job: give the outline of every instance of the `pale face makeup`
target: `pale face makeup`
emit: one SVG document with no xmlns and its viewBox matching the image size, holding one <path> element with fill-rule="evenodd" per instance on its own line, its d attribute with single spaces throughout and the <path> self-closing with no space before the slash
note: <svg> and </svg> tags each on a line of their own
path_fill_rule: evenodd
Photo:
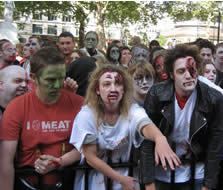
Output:
<svg viewBox="0 0 223 190">
<path fill-rule="evenodd" d="M 97 90 L 96 91 L 97 95 L 99 95 L 105 105 L 105 106 L 109 106 L 114 105 L 117 107 L 119 104 L 123 96 L 124 90 L 123 79 L 121 75 L 119 73 L 115 72 L 104 72 L 106 73 L 102 74 L 99 80 L 99 85 Z"/>
<path fill-rule="evenodd" d="M 95 49 L 97 45 L 97 38 L 96 34 L 92 33 L 88 33 L 84 41 L 84 46 L 85 44 L 86 49 Z"/>
<path fill-rule="evenodd" d="M 212 52 L 210 48 L 202 48 L 200 51 L 200 56 L 205 60 L 210 60 L 211 61 L 213 59 Z"/>
<path fill-rule="evenodd" d="M 31 38 L 29 41 L 30 47 L 29 45 L 30 54 L 32 55 L 36 53 L 40 48 L 40 45 L 37 38 Z"/>
<path fill-rule="evenodd" d="M 204 72 L 204 77 L 211 81 L 211 82 L 215 83 L 216 81 L 216 69 L 213 64 L 206 64 Z"/>
<path fill-rule="evenodd" d="M 126 49 L 125 49 L 121 51 L 121 56 L 120 63 L 125 65 L 129 64 L 130 61 L 132 57 L 130 50 Z"/>
<path fill-rule="evenodd" d="M 216 63 L 220 63 L 218 64 L 223 65 L 223 46 L 221 46 L 217 48 L 216 53 Z"/>
<path fill-rule="evenodd" d="M 74 48 L 75 48 L 75 44 L 72 38 L 70 37 L 60 37 L 58 40 L 58 46 L 60 50 L 61 53 L 66 56 L 67 55 L 71 55 Z"/>
<path fill-rule="evenodd" d="M 150 75 L 146 74 L 148 75 L 143 75 L 134 73 L 133 76 L 133 82 L 134 80 L 133 84 L 135 92 L 141 96 L 145 96 L 149 90 L 152 86 L 154 82 L 153 78 Z"/>
<path fill-rule="evenodd" d="M 3 50 L 2 53 L 2 57 L 4 61 L 10 64 L 14 62 L 16 59 L 16 47 L 11 43 L 7 42 L 3 44 L 2 49 Z"/>
<path fill-rule="evenodd" d="M 134 60 L 139 61 L 144 60 L 148 61 L 149 53 L 147 50 L 142 48 L 137 47 L 133 49 L 135 50 L 132 52 L 132 56 Z"/>
<path fill-rule="evenodd" d="M 176 91 L 181 97 L 186 98 L 190 96 L 195 88 L 196 87 L 198 74 L 195 61 L 192 57 L 188 56 L 189 57 L 181 58 L 177 59 L 174 63 L 173 73 L 171 73 L 171 78 L 174 80 L 175 88 Z"/>
<path fill-rule="evenodd" d="M 112 47 L 110 50 L 110 58 L 115 61 L 118 61 L 120 55 L 120 51 L 118 47 Z"/>
</svg>

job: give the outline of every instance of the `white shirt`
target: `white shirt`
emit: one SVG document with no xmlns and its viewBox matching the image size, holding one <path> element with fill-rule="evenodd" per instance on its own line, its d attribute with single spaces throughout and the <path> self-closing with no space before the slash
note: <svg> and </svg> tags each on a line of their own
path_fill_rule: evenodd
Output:
<svg viewBox="0 0 223 190">
<path fill-rule="evenodd" d="M 191 154 L 189 150 L 189 139 L 190 123 L 193 111 L 196 103 L 197 95 L 197 90 L 195 89 L 187 101 L 183 109 L 180 108 L 177 101 L 176 96 L 175 97 L 175 113 L 174 127 L 172 132 L 169 138 L 170 142 L 174 142 L 176 146 L 176 153 L 179 158 L 183 156 L 188 159 L 190 158 Z M 175 183 L 181 183 L 186 182 L 190 180 L 191 169 L 190 168 L 190 164 L 186 164 L 184 165 L 179 166 L 181 167 L 175 169 Z M 162 167 L 163 166 L 158 166 L 156 169 L 156 179 L 157 179 L 164 182 L 170 183 L 171 181 L 171 171 L 169 167 L 166 172 Z M 204 176 L 204 164 L 198 164 L 200 163 L 196 164 L 195 175 L 195 179 L 202 179 Z"/>
<path fill-rule="evenodd" d="M 123 162 L 127 162 L 129 159 L 132 145 L 133 143 L 135 147 L 139 147 L 143 139 L 138 133 L 136 128 L 139 123 L 145 119 L 149 119 L 147 115 L 143 108 L 140 107 L 136 104 L 131 106 L 128 118 L 124 119 L 121 115 L 114 126 L 103 124 L 97 129 L 95 115 L 92 109 L 88 106 L 84 106 L 76 117 L 74 121 L 73 126 L 70 142 L 72 144 L 82 153 L 82 146 L 85 138 L 88 134 L 96 136 L 97 140 L 97 156 L 106 162 L 107 160 L 106 154 L 107 150 L 112 150 L 112 157 L 111 159 L 113 163 Z M 105 183 L 103 174 L 95 170 L 91 170 L 89 173 L 89 190 L 105 190 Z M 84 190 L 84 172 L 80 171 L 76 171 L 76 175 L 74 189 Z M 128 168 L 117 168 L 119 169 L 114 169 L 123 175 L 128 176 Z M 121 184 L 113 181 L 113 190 L 121 190 L 122 188 Z M 84 155 L 82 154 L 81 164 L 84 160 Z M 153 122 L 150 120 L 151 124 Z"/>
</svg>

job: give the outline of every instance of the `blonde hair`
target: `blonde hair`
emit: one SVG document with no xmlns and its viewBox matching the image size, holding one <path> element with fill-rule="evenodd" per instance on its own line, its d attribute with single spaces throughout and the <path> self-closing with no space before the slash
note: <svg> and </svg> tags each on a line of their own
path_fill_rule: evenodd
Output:
<svg viewBox="0 0 223 190">
<path fill-rule="evenodd" d="M 150 62 L 144 61 L 141 61 L 134 63 L 130 65 L 129 70 L 130 75 L 133 76 L 134 73 L 136 73 L 136 75 L 145 75 L 149 74 L 149 76 L 151 76 L 155 81 L 155 71 L 152 65 L 153 64 L 148 63 Z"/>
<path fill-rule="evenodd" d="M 91 75 L 89 79 L 89 85 L 87 91 L 85 100 L 85 104 L 89 106 L 95 111 L 97 120 L 97 129 L 103 123 L 105 114 L 104 111 L 104 104 L 100 96 L 96 92 L 99 86 L 99 81 L 102 75 L 106 72 L 116 72 L 122 76 L 124 89 L 124 93 L 122 98 L 120 102 L 120 108 L 119 110 L 121 115 L 125 118 L 127 118 L 130 108 L 133 102 L 132 96 L 133 92 L 132 80 L 131 79 L 129 75 L 126 71 L 119 67 L 114 65 L 107 64 L 105 65 L 99 66 Z"/>
</svg>

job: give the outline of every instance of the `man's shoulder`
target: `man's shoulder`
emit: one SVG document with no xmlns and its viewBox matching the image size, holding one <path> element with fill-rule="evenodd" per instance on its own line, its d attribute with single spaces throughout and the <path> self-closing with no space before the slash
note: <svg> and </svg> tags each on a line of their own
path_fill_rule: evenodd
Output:
<svg viewBox="0 0 223 190">
<path fill-rule="evenodd" d="M 160 96 L 160 97 L 165 99 L 166 98 L 170 98 L 172 96 L 173 92 L 173 81 L 171 80 L 167 80 L 160 82 L 156 83 L 151 87 L 150 92 L 149 90 L 150 95 L 156 96 Z"/>
<path fill-rule="evenodd" d="M 82 106 L 84 99 L 83 97 L 79 95 L 69 91 L 65 89 L 62 89 L 61 91 L 64 98 L 67 97 L 70 99 L 71 99 L 72 102 L 80 103 Z"/>
<path fill-rule="evenodd" d="M 201 81 L 199 81 L 199 86 L 201 90 L 200 89 L 202 99 L 203 98 L 207 98 L 211 101 L 215 101 L 214 102 L 218 99 L 223 99 L 223 97 L 222 93 L 218 90 Z"/>
</svg>

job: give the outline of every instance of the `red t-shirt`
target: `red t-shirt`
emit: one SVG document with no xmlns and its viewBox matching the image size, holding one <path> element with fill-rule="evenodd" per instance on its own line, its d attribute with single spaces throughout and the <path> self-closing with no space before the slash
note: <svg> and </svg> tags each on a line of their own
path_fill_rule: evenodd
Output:
<svg viewBox="0 0 223 190">
<path fill-rule="evenodd" d="M 47 105 L 47 104 L 42 103 L 36 95 L 34 90 L 11 101 L 7 107 L 3 115 L 2 122 L 2 126 L 0 130 L 0 140 L 19 140 L 18 163 L 18 167 L 29 166 L 34 166 L 34 161 L 38 158 L 40 149 L 41 154 L 46 154 L 51 155 L 56 157 L 60 157 L 64 151 L 64 143 L 65 145 L 65 152 L 70 151 L 73 147 L 69 144 L 69 140 L 71 132 L 73 121 L 76 115 L 80 110 L 83 103 L 83 98 L 70 92 L 63 90 L 60 97 L 56 103 Z"/>
</svg>

